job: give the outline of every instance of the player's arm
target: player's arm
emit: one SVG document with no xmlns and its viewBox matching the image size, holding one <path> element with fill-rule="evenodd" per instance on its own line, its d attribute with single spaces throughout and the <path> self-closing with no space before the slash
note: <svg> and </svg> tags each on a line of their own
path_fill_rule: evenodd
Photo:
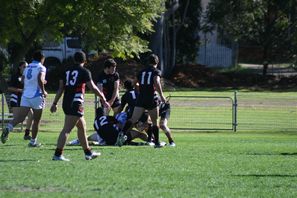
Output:
<svg viewBox="0 0 297 198">
<path fill-rule="evenodd" d="M 105 97 L 102 91 L 101 92 L 95 84 L 94 84 L 93 80 L 89 80 L 91 81 L 86 82 L 86 84 L 90 90 L 91 90 L 98 96 L 99 96 L 103 103 L 105 107 L 109 108 L 110 106 L 107 102 Z"/>
<path fill-rule="evenodd" d="M 54 99 L 54 100 L 50 109 L 50 111 L 53 112 L 51 113 L 56 112 L 57 108 L 57 104 L 62 95 L 64 91 L 64 84 L 63 80 L 59 80 L 59 87 Z"/>
<path fill-rule="evenodd" d="M 38 84 L 44 97 L 48 96 L 47 95 L 47 91 L 46 93 L 45 88 L 44 86 L 46 82 L 45 79 L 45 71 L 41 71 L 38 75 Z"/>
<path fill-rule="evenodd" d="M 119 94 L 119 84 L 120 84 L 119 80 L 118 80 L 114 82 L 114 87 L 112 96 L 110 100 L 108 101 L 111 106 L 114 102 L 116 98 Z"/>
<path fill-rule="evenodd" d="M 158 75 L 154 77 L 154 83 L 156 90 L 159 94 L 160 98 L 162 102 L 166 102 L 166 100 L 163 94 L 162 88 L 160 80 L 160 75 L 159 77 Z"/>
</svg>

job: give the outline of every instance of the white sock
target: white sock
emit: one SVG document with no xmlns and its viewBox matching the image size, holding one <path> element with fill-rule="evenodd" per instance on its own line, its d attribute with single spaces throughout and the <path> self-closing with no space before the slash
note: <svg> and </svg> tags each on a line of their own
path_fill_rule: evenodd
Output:
<svg viewBox="0 0 297 198">
<path fill-rule="evenodd" d="M 33 144 L 36 144 L 37 138 L 33 139 L 32 139 L 29 141 Z"/>
<path fill-rule="evenodd" d="M 7 127 L 9 132 L 13 131 L 13 125 L 9 123 L 8 123 L 6 127 L 6 129 Z"/>
</svg>

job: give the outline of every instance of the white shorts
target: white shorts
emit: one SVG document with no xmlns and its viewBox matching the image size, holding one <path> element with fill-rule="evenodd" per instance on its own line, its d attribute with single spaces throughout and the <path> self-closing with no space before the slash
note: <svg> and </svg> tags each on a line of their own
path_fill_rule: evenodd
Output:
<svg viewBox="0 0 297 198">
<path fill-rule="evenodd" d="M 40 96 L 32 98 L 28 98 L 24 96 L 22 96 L 20 106 L 27 107 L 29 107 L 33 109 L 43 109 L 45 106 L 45 102 L 44 97 Z"/>
</svg>

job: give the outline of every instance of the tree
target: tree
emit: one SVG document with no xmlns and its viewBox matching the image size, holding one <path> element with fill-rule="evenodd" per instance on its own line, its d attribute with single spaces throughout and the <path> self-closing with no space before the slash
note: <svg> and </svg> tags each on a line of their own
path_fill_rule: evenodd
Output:
<svg viewBox="0 0 297 198">
<path fill-rule="evenodd" d="M 207 23 L 211 23 L 214 28 L 217 24 L 220 29 L 222 29 L 235 40 L 242 42 L 242 41 L 252 43 L 262 47 L 263 51 L 262 60 L 263 58 L 263 74 L 266 74 L 267 66 L 273 59 L 273 54 L 280 51 L 288 56 L 290 56 L 296 52 L 296 48 L 291 44 L 297 44 L 293 42 L 297 35 L 297 18 L 296 13 L 297 3 L 293 0 L 282 1 L 276 0 L 232 0 L 228 1 L 222 0 L 212 0 L 208 7 Z"/>
<path fill-rule="evenodd" d="M 152 35 L 151 42 L 150 46 L 153 51 L 158 54 L 161 60 L 161 67 L 163 72 L 165 76 L 169 76 L 176 64 L 176 62 L 181 63 L 185 63 L 194 62 L 196 58 L 198 52 L 199 46 L 199 39 L 198 35 L 200 15 L 201 11 L 200 0 L 167 0 L 165 5 L 166 9 L 166 12 L 162 14 L 159 20 L 155 25 L 156 32 Z"/>
<path fill-rule="evenodd" d="M 99 1 L 95 0 L 25 0 L 13 0 L 9 1 L 5 0 L 0 0 L 1 9 L 0 16 L 0 44 L 5 45 L 9 43 L 13 43 L 13 55 L 10 63 L 16 64 L 22 59 L 34 43 L 40 43 L 45 36 L 49 36 L 56 40 L 60 39 L 65 35 L 78 35 L 89 48 L 94 47 L 111 51 L 115 57 L 131 57 L 140 53 L 147 51 L 147 41 L 141 39 L 138 35 L 153 31 L 153 23 L 164 9 L 160 6 L 164 0 L 141 0 L 137 1 L 121 0 L 103 0 Z"/>
</svg>

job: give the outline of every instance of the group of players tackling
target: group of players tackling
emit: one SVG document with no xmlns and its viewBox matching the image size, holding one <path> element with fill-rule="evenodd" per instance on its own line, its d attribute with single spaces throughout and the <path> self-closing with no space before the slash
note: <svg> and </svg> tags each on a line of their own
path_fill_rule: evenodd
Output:
<svg viewBox="0 0 297 198">
<path fill-rule="evenodd" d="M 149 56 L 146 68 L 138 72 L 136 85 L 130 80 L 125 81 L 124 84 L 126 91 L 123 96 L 119 99 L 119 88 L 120 82 L 119 75 L 116 71 L 116 62 L 112 59 L 107 59 L 104 64 L 104 69 L 99 76 L 97 86 L 93 81 L 89 70 L 84 67 L 87 58 L 83 52 L 77 52 L 74 56 L 74 64 L 66 68 L 60 77 L 59 84 L 59 88 L 50 109 L 52 113 L 57 111 L 59 99 L 63 96 L 62 106 L 65 116 L 64 126 L 59 135 L 55 151 L 52 160 L 70 161 L 62 155 L 71 130 L 76 126 L 78 139 L 69 142 L 69 145 L 75 145 L 80 144 L 83 148 L 86 160 L 90 160 L 98 157 L 101 153 L 93 151 L 89 145 L 89 141 L 97 145 L 114 145 L 118 146 L 127 145 L 140 145 L 132 141 L 135 137 L 143 140 L 143 144 L 151 145 L 157 148 L 162 148 L 165 144 L 159 140 L 159 126 L 165 133 L 168 139 L 168 146 L 175 146 L 170 130 L 167 125 L 170 114 L 170 105 L 168 100 L 164 97 L 160 81 L 161 75 L 161 71 L 156 68 L 159 62 L 158 56 L 152 54 Z M 15 125 L 23 121 L 31 109 L 33 110 L 33 116 L 32 137 L 28 146 L 35 147 L 41 146 L 37 141 L 37 136 L 39 124 L 47 93 L 44 88 L 46 70 L 43 64 L 45 58 L 40 51 L 34 54 L 34 61 L 25 68 L 22 74 L 22 82 L 24 83 L 19 108 L 26 111 L 15 115 L 12 121 L 7 124 L 2 133 L 1 138 L 2 143 L 6 142 L 10 133 Z M 96 132 L 88 137 L 86 134 L 86 123 L 84 117 L 84 103 L 85 85 L 100 98 L 101 106 L 96 111 L 96 117 L 94 121 L 94 128 Z M 111 108 L 113 111 L 113 116 L 109 115 Z"/>
</svg>

